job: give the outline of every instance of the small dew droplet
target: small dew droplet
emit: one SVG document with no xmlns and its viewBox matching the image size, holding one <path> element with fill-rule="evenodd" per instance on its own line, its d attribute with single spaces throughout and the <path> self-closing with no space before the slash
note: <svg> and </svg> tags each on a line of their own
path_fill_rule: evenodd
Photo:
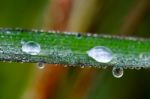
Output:
<svg viewBox="0 0 150 99">
<path fill-rule="evenodd" d="M 88 66 L 90 68 L 93 66 Z"/>
<path fill-rule="evenodd" d="M 81 68 L 84 68 L 86 66 L 81 66 Z"/>
<path fill-rule="evenodd" d="M 11 34 L 11 32 L 10 31 L 6 31 L 6 34 Z"/>
<path fill-rule="evenodd" d="M 79 32 L 77 35 L 78 40 L 79 39 L 81 38 L 81 34 Z"/>
<path fill-rule="evenodd" d="M 140 67 L 135 67 L 136 70 L 140 70 L 142 68 Z"/>
<path fill-rule="evenodd" d="M 39 62 L 38 61 L 37 66 L 39 69 L 44 69 L 45 65 L 45 63 L 43 62 Z"/>
<path fill-rule="evenodd" d="M 103 46 L 97 46 L 93 48 L 88 51 L 87 52 L 88 56 L 91 57 L 98 62 L 104 63 L 108 63 L 109 62 L 113 59 L 113 55 L 112 51 L 108 48 Z"/>
<path fill-rule="evenodd" d="M 107 66 L 102 66 L 102 69 L 107 69 Z"/>
<path fill-rule="evenodd" d="M 122 67 L 113 67 L 112 72 L 113 76 L 116 78 L 121 78 L 122 77 L 124 72 Z"/>
<path fill-rule="evenodd" d="M 22 45 L 26 43 L 26 42 L 22 39 L 20 43 L 22 44 Z"/>
<path fill-rule="evenodd" d="M 39 44 L 33 41 L 29 41 L 23 44 L 22 45 L 22 51 L 28 54 L 32 55 L 36 55 L 40 53 L 41 49 Z"/>
<path fill-rule="evenodd" d="M 139 55 L 140 60 L 141 59 L 144 58 L 144 54 L 142 53 L 140 54 Z"/>
<path fill-rule="evenodd" d="M 64 67 L 69 67 L 66 65 L 64 65 Z"/>
</svg>

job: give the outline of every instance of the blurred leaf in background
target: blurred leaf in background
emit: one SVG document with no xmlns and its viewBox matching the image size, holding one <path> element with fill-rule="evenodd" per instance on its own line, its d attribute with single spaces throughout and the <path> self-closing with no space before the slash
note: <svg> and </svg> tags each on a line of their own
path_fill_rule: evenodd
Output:
<svg viewBox="0 0 150 99">
<path fill-rule="evenodd" d="M 149 15 L 150 7 L 150 0 L 115 0 L 117 1 L 111 0 L 0 0 L 0 27 L 18 27 L 31 29 L 34 28 L 42 28 L 47 30 L 51 29 L 56 30 L 67 31 L 80 32 L 103 33 L 119 35 L 130 35 L 146 37 L 150 36 L 149 32 L 150 14 Z M 111 69 L 87 68 L 66 67 L 62 65 L 48 65 L 42 70 L 38 70 L 34 65 L 36 64 L 6 63 L 0 63 L 1 67 L 0 72 L 0 80 L 1 78 L 0 87 L 0 99 L 121 99 L 133 98 L 140 99 L 150 99 L 149 93 L 150 85 L 149 86 L 150 81 L 149 76 L 150 74 L 148 69 L 144 70 L 142 69 L 138 71 L 133 69 L 129 70 L 125 70 L 125 73 L 123 77 L 119 79 L 114 78 L 111 74 Z"/>
<path fill-rule="evenodd" d="M 43 13 L 44 8 L 45 9 L 48 2 L 49 1 L 44 0 L 40 1 L 42 0 L 0 0 L 0 27 L 13 28 L 19 27 L 22 28 L 35 28 L 42 27 L 41 21 L 43 16 L 41 13 Z M 2 63 L 1 61 L 0 65 L 1 69 L 0 70 L 0 99 L 19 99 L 21 98 L 23 93 L 26 88 L 29 77 L 30 78 L 33 71 L 33 64 L 29 64 L 11 63 Z"/>
</svg>

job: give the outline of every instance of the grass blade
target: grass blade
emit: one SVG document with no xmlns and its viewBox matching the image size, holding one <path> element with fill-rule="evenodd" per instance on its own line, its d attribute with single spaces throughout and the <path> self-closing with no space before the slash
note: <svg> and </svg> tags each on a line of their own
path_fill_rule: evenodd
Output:
<svg viewBox="0 0 150 99">
<path fill-rule="evenodd" d="M 149 43 L 150 45 L 150 40 L 148 39 L 141 38 L 125 37 L 121 37 L 108 35 L 88 34 L 84 34 L 82 35 L 78 33 L 64 32 L 48 31 L 50 32 L 38 31 L 37 30 L 31 31 L 19 29 L 0 29 L 0 60 L 3 61 L 24 62 L 29 62 L 34 63 L 41 62 L 53 64 L 61 64 L 73 66 L 86 66 L 99 67 L 116 66 L 120 66 L 124 68 L 138 68 L 142 67 L 146 68 L 150 66 L 150 48 Z M 110 62 L 106 63 L 97 62 L 97 61 L 92 58 L 88 56 L 87 51 L 96 46 L 103 46 L 109 48 L 113 53 L 113 58 Z M 39 53 L 35 55 L 32 55 L 23 51 L 22 48 L 23 44 L 30 41 L 35 42 L 40 45 L 41 49 Z"/>
</svg>

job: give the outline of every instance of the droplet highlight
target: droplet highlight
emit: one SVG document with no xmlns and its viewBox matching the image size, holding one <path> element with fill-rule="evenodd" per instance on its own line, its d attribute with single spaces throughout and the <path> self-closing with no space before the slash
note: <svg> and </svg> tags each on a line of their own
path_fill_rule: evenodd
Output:
<svg viewBox="0 0 150 99">
<path fill-rule="evenodd" d="M 40 53 L 41 49 L 40 45 L 37 43 L 33 41 L 29 41 L 23 44 L 22 45 L 22 51 L 28 54 L 32 55 L 36 55 Z"/>
<path fill-rule="evenodd" d="M 124 72 L 122 67 L 113 67 L 112 72 L 113 76 L 116 78 L 121 78 L 122 77 Z"/>
<path fill-rule="evenodd" d="M 113 59 L 113 55 L 112 51 L 108 48 L 103 46 L 97 46 L 93 48 L 88 51 L 87 52 L 88 56 L 92 58 L 98 62 L 104 63 L 108 63 L 109 62 Z"/>
</svg>

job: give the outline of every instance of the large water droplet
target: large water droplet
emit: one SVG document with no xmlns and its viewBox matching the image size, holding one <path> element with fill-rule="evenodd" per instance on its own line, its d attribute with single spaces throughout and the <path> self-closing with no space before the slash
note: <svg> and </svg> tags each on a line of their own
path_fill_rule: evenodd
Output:
<svg viewBox="0 0 150 99">
<path fill-rule="evenodd" d="M 124 72 L 122 67 L 113 67 L 112 72 L 113 76 L 116 78 L 121 78 L 122 77 Z"/>
<path fill-rule="evenodd" d="M 38 61 L 37 66 L 39 69 L 43 69 L 45 67 L 45 63 L 43 62 L 39 62 Z"/>
<path fill-rule="evenodd" d="M 97 46 L 91 49 L 92 50 L 87 51 L 88 56 L 91 57 L 97 61 L 102 63 L 106 63 L 110 62 L 113 58 L 113 54 L 111 50 L 110 49 L 103 46 Z"/>
<path fill-rule="evenodd" d="M 34 55 L 38 55 L 36 54 L 40 53 L 41 49 L 39 44 L 33 41 L 29 41 L 23 44 L 22 45 L 22 51 L 28 53 L 26 54 Z"/>
</svg>

